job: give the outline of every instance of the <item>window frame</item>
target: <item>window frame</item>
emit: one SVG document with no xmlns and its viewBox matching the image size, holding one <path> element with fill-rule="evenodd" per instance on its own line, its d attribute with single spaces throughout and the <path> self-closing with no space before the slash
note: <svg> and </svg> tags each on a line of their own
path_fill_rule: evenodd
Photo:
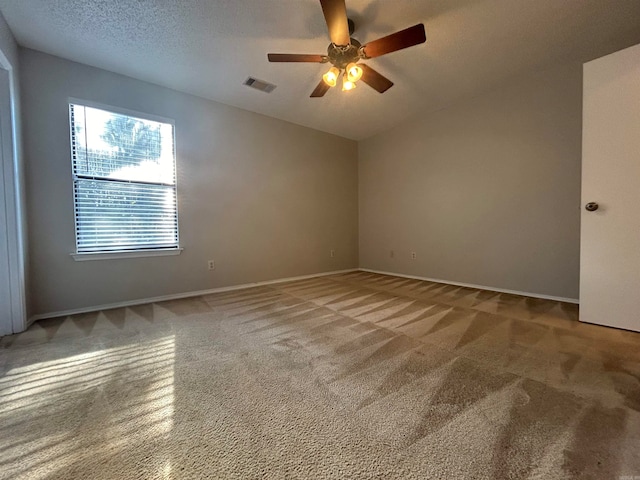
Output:
<svg viewBox="0 0 640 480">
<path fill-rule="evenodd" d="M 170 118 L 123 108 L 102 103 L 68 96 L 67 106 L 68 120 L 67 127 L 69 131 L 69 149 L 71 161 L 71 176 L 72 184 L 75 252 L 70 254 L 75 261 L 99 260 L 144 257 L 167 256 L 179 255 L 184 249 L 180 246 L 178 191 L 177 147 L 176 143 L 175 120 Z M 74 171 L 73 134 L 71 122 L 71 105 L 98 109 L 108 112 L 135 118 L 168 124 L 172 125 L 174 168 L 174 177 L 176 228 L 176 246 L 166 247 L 144 248 L 82 252 L 78 252 L 78 224 L 76 200 L 76 175 Z M 114 182 L 136 184 L 168 185 L 157 182 L 147 182 L 124 180 L 113 180 Z"/>
</svg>

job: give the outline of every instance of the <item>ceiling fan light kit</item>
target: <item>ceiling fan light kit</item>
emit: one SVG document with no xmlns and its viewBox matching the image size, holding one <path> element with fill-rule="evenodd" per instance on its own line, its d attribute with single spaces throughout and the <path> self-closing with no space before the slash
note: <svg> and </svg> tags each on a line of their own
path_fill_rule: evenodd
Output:
<svg viewBox="0 0 640 480">
<path fill-rule="evenodd" d="M 320 0 L 321 5 L 331 40 L 327 50 L 327 55 L 299 54 L 278 54 L 268 53 L 269 62 L 288 62 L 331 63 L 332 67 L 323 75 L 322 79 L 311 94 L 312 98 L 322 97 L 332 87 L 336 86 L 338 78 L 342 72 L 342 91 L 348 91 L 356 88 L 356 82 L 361 80 L 382 94 L 393 85 L 391 81 L 366 64 L 358 64 L 359 61 L 377 57 L 426 42 L 424 24 L 418 24 L 403 30 L 363 45 L 357 40 L 351 37 L 354 30 L 354 23 L 347 17 L 345 0 Z"/>
<path fill-rule="evenodd" d="M 342 91 L 348 91 L 352 90 L 356 88 L 356 83 L 352 81 L 348 80 L 348 76 L 346 71 L 343 75 L 343 78 Z"/>
<path fill-rule="evenodd" d="M 323 75 L 323 79 L 328 86 L 333 87 L 337 84 L 337 80 L 340 74 L 340 73 L 339 69 L 335 67 L 331 67 L 328 72 Z"/>
<path fill-rule="evenodd" d="M 346 72 L 348 80 L 352 82 L 356 82 L 356 81 L 360 80 L 363 74 L 363 70 L 360 66 L 353 62 L 346 66 Z"/>
</svg>

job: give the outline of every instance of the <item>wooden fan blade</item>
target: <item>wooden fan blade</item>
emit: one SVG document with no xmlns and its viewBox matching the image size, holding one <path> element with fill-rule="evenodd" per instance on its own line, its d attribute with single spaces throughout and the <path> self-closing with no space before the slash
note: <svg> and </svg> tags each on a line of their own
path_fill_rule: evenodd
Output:
<svg viewBox="0 0 640 480">
<path fill-rule="evenodd" d="M 324 96 L 325 94 L 331 87 L 324 82 L 324 80 L 321 80 L 319 84 L 316 87 L 310 96 L 312 98 L 316 98 Z"/>
<path fill-rule="evenodd" d="M 373 88 L 380 93 L 383 93 L 394 85 L 391 81 L 372 68 L 365 64 L 360 63 L 358 64 L 363 70 L 363 74 L 361 80 Z"/>
<path fill-rule="evenodd" d="M 307 54 L 285 54 L 269 53 L 268 58 L 269 62 L 300 62 L 319 63 L 323 63 L 327 61 L 326 56 L 321 55 Z"/>
<path fill-rule="evenodd" d="M 325 19 L 328 29 L 331 42 L 337 45 L 350 45 L 350 37 L 348 23 L 348 19 L 346 9 L 345 0 L 320 0 Z"/>
<path fill-rule="evenodd" d="M 425 29 L 423 24 L 418 24 L 406 29 L 368 43 L 364 47 L 364 53 L 367 58 L 372 58 L 413 46 L 422 43 L 426 42 L 426 36 Z"/>
</svg>

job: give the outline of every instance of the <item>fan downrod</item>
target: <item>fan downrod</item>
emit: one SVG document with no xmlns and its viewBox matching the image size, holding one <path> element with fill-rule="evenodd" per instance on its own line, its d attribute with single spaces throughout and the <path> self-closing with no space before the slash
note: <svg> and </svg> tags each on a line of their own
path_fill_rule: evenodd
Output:
<svg viewBox="0 0 640 480">
<path fill-rule="evenodd" d="M 337 45 L 330 43 L 327 49 L 327 59 L 331 64 L 340 69 L 344 69 L 349 63 L 356 62 L 364 57 L 362 53 L 362 46 L 360 42 L 354 38 L 350 38 L 350 45 Z M 348 21 L 350 36 L 355 30 L 355 25 L 352 19 L 348 19 Z"/>
<path fill-rule="evenodd" d="M 355 30 L 355 25 L 354 21 L 350 18 L 348 18 L 348 23 L 349 35 L 352 36 Z"/>
</svg>

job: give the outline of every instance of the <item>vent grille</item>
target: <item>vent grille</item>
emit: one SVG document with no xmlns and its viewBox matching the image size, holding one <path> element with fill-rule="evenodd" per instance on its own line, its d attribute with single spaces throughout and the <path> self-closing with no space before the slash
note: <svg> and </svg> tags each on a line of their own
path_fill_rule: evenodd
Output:
<svg viewBox="0 0 640 480">
<path fill-rule="evenodd" d="M 250 87 L 263 92 L 267 93 L 271 93 L 276 87 L 276 85 L 251 77 L 248 77 L 243 84 Z"/>
</svg>

